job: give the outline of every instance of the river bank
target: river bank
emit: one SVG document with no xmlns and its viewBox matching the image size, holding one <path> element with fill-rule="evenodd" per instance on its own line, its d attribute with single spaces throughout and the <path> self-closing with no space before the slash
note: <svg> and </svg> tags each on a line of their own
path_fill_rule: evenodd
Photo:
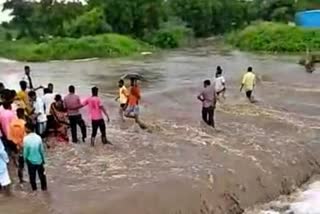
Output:
<svg viewBox="0 0 320 214">
<path fill-rule="evenodd" d="M 88 144 L 76 145 L 60 145 L 48 152 L 47 172 L 49 183 L 49 194 L 30 197 L 28 183 L 22 187 L 14 185 L 14 197 L 9 199 L 0 197 L 0 209 L 9 213 L 38 214 L 55 213 L 63 214 L 100 213 L 162 214 L 166 213 L 237 214 L 256 204 L 270 201 L 282 194 L 288 194 L 304 183 L 313 175 L 319 173 L 320 165 L 319 159 L 320 146 L 318 142 L 320 122 L 318 115 L 319 109 L 320 77 L 318 71 L 311 75 L 306 73 L 291 57 L 259 56 L 233 51 L 221 54 L 220 50 L 213 47 L 203 47 L 176 51 L 137 60 L 99 60 L 87 62 L 77 62 L 71 61 L 43 63 L 31 63 L 35 84 L 53 82 L 58 93 L 65 93 L 69 84 L 75 84 L 79 94 L 86 97 L 92 85 L 99 86 L 102 97 L 112 117 L 112 121 L 107 130 L 108 136 L 115 146 L 90 148 Z M 142 119 L 152 127 L 150 132 L 142 131 L 129 121 L 124 124 L 120 123 L 117 118 L 118 104 L 114 102 L 117 80 L 126 72 L 143 72 L 148 81 L 142 83 Z M 217 65 L 224 67 L 228 88 L 226 102 L 218 105 L 216 116 L 218 131 L 208 128 L 200 122 L 200 113 L 201 105 L 196 99 L 204 78 L 211 78 Z M 255 96 L 259 101 L 255 106 L 246 102 L 245 95 L 239 93 L 239 82 L 244 71 L 249 64 L 253 67 L 258 76 L 264 76 L 258 84 Z M 16 79 L 21 72 L 22 63 L 0 63 L 0 77 L 4 80 Z"/>
<path fill-rule="evenodd" d="M 67 60 L 93 58 L 109 58 L 131 56 L 139 54 L 142 52 L 147 52 L 155 50 L 156 48 L 146 43 L 123 35 L 115 34 L 103 34 L 105 35 L 92 36 L 88 36 L 76 39 L 77 38 L 55 38 L 42 43 L 37 43 L 30 41 L 0 41 L 1 48 L 0 53 L 1 57 L 13 60 L 35 62 L 57 60 Z"/>
<path fill-rule="evenodd" d="M 231 44 L 235 47 L 245 51 L 252 51 L 270 53 L 301 53 L 305 54 L 307 50 L 308 51 L 320 51 L 320 30 L 316 28 L 305 28 L 296 26 L 292 26 L 285 24 L 273 22 L 257 22 L 241 30 L 239 30 L 228 35 L 227 42 Z"/>
</svg>

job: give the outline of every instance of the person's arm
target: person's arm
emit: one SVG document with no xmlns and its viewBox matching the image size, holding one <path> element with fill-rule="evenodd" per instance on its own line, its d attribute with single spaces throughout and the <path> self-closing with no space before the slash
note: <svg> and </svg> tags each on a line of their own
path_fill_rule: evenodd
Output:
<svg viewBox="0 0 320 214">
<path fill-rule="evenodd" d="M 240 89 L 240 93 L 241 92 L 243 88 L 246 81 L 246 76 L 244 74 L 242 81 Z"/>
<path fill-rule="evenodd" d="M 255 88 L 256 84 L 256 76 L 254 76 L 253 84 L 253 88 Z"/>
<path fill-rule="evenodd" d="M 25 141 L 24 139 L 23 146 L 24 144 L 23 149 L 23 155 L 25 162 L 28 160 L 29 150 L 29 146 L 28 145 Z"/>
<path fill-rule="evenodd" d="M 222 77 L 222 81 L 221 82 L 224 87 L 226 87 L 226 82 L 224 77 Z"/>
<path fill-rule="evenodd" d="M 201 92 L 197 97 L 197 99 L 201 101 L 202 103 L 204 101 L 203 94 L 203 92 Z"/>
<path fill-rule="evenodd" d="M 42 160 L 43 164 L 45 164 L 45 152 L 43 142 L 40 144 L 40 153 Z"/>
<path fill-rule="evenodd" d="M 99 102 L 99 106 L 104 115 L 107 117 L 107 121 L 110 122 L 110 119 L 107 111 L 103 105 L 100 99 Z"/>
<path fill-rule="evenodd" d="M 34 91 L 38 91 L 39 89 L 43 89 L 45 87 L 41 86 L 36 87 L 38 88 L 29 88 L 32 89 Z"/>
<path fill-rule="evenodd" d="M 107 121 L 110 122 L 110 118 L 107 111 L 104 106 L 100 106 L 100 108 L 104 115 L 107 117 Z"/>
</svg>

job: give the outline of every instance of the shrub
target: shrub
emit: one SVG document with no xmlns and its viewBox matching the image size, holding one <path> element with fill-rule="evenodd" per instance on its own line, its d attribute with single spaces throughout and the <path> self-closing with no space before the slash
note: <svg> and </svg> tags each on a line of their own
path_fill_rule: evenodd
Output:
<svg viewBox="0 0 320 214">
<path fill-rule="evenodd" d="M 310 29 L 293 26 L 291 26 L 284 24 L 268 22 L 260 22 L 253 25 L 247 27 L 243 30 L 238 32 L 234 32 L 228 35 L 227 41 L 236 47 L 243 50 L 257 51 L 276 52 L 297 52 L 306 51 L 307 48 L 314 50 L 320 50 L 320 29 Z"/>
<path fill-rule="evenodd" d="M 183 23 L 179 23 L 178 21 L 172 22 L 174 21 L 170 21 L 162 24 L 160 29 L 148 35 L 147 34 L 146 40 L 152 44 L 159 47 L 164 48 L 176 48 L 180 46 L 182 46 L 189 42 L 189 41 L 193 36 L 193 31 L 189 28 L 185 27 Z"/>
<path fill-rule="evenodd" d="M 27 41 L 5 42 L 1 42 L 0 56 L 3 57 L 24 61 L 43 61 L 54 60 L 79 59 L 97 57 L 112 57 L 127 56 L 142 51 L 151 50 L 150 46 L 138 40 L 133 39 L 129 37 L 116 34 L 103 34 L 98 36 L 88 36 L 77 39 L 73 38 L 55 38 L 46 42 L 37 44 L 33 42 Z"/>
</svg>

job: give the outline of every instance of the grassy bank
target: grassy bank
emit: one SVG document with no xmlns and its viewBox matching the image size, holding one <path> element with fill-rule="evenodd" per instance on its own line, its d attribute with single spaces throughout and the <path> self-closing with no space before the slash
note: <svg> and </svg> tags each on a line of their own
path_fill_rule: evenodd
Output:
<svg viewBox="0 0 320 214">
<path fill-rule="evenodd" d="M 82 37 L 78 39 L 70 38 L 56 38 L 44 43 L 36 43 L 28 41 L 11 41 L 13 42 L 3 41 L 0 42 L 1 49 L 0 50 L 0 56 L 6 58 L 22 61 L 40 61 L 57 60 L 80 59 L 96 57 L 106 58 L 107 57 L 119 57 L 133 55 L 133 54 L 152 49 L 152 47 L 145 43 L 126 36 L 115 34 L 105 34 L 103 35 Z"/>
<path fill-rule="evenodd" d="M 278 52 L 305 52 L 307 48 L 314 51 L 316 50 L 320 50 L 320 29 L 309 29 L 298 27 L 290 26 L 285 24 L 265 22 L 262 22 L 249 26 L 244 29 L 240 31 L 231 33 L 227 38 L 227 41 L 234 46 L 242 50 L 253 51 Z"/>
</svg>

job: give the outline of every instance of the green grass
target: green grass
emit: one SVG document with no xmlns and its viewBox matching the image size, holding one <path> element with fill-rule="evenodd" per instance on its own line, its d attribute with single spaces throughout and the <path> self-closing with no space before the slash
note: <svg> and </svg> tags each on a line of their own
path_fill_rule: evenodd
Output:
<svg viewBox="0 0 320 214">
<path fill-rule="evenodd" d="M 102 34 L 104 35 L 92 36 L 88 36 L 77 39 L 73 38 L 55 38 L 46 42 L 40 43 L 36 43 L 29 41 L 14 41 L 10 42 L 6 41 L 0 41 L 0 56 L 11 59 L 22 61 L 38 61 L 61 60 L 81 59 L 97 57 L 101 58 L 116 57 L 129 56 L 144 51 L 152 49 L 150 45 L 126 36 L 115 34 Z"/>
<path fill-rule="evenodd" d="M 284 53 L 291 53 L 304 52 L 308 49 L 315 51 L 320 51 L 320 29 L 310 29 L 292 26 L 284 24 L 268 22 L 260 22 L 253 25 L 249 26 L 244 29 L 240 31 L 231 33 L 227 38 L 227 42 L 238 48 L 242 50 L 251 51 L 273 52 Z"/>
</svg>

